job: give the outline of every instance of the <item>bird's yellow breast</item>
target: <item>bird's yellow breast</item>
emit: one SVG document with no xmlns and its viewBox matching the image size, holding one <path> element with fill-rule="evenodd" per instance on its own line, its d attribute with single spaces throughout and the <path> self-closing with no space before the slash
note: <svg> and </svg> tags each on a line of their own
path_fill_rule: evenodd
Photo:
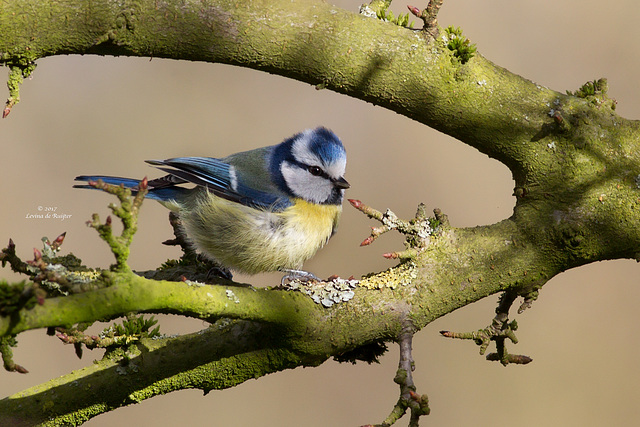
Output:
<svg viewBox="0 0 640 427">
<path fill-rule="evenodd" d="M 282 269 L 298 269 L 324 245 L 336 229 L 342 209 L 341 205 L 319 205 L 296 199 L 293 205 L 280 212 L 260 210 L 220 198 L 210 193 L 206 193 L 207 200 L 197 203 L 195 209 L 181 211 L 180 216 L 187 235 L 198 250 L 226 267 L 251 274 Z"/>
<path fill-rule="evenodd" d="M 322 205 L 310 203 L 301 199 L 297 199 L 292 207 L 288 208 L 280 214 L 295 228 L 300 230 L 304 233 L 314 236 L 325 236 L 325 243 L 331 236 L 337 227 L 342 208 L 340 205 Z"/>
</svg>

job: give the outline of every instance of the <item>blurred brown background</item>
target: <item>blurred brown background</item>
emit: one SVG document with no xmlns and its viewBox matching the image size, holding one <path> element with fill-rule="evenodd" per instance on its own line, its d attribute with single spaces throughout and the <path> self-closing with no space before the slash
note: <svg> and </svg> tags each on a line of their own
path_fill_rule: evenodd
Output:
<svg viewBox="0 0 640 427">
<path fill-rule="evenodd" d="M 514 204 L 511 175 L 506 167 L 455 140 L 398 115 L 354 99 L 267 74 L 223 65 L 146 59 L 64 56 L 41 60 L 32 78 L 22 86 L 22 101 L 0 125 L 2 148 L 0 175 L 4 205 L 0 219 L 0 245 L 13 238 L 20 256 L 28 259 L 42 237 L 68 232 L 63 249 L 81 255 L 87 265 L 106 267 L 113 261 L 108 249 L 84 223 L 94 211 L 106 216 L 110 196 L 71 188 L 74 175 L 100 173 L 135 177 L 158 176 L 143 160 L 192 155 L 220 156 L 278 142 L 298 131 L 321 124 L 331 128 L 343 139 L 349 155 L 347 178 L 352 185 L 347 195 L 381 209 L 390 208 L 403 217 L 412 216 L 419 201 L 444 210 L 455 227 L 489 224 L 510 216 Z M 533 356 L 534 364 L 504 368 L 484 360 L 472 343 L 441 339 L 439 329 L 470 330 L 488 325 L 498 296 L 485 299 L 437 321 L 415 336 L 416 384 L 431 400 L 432 413 L 425 422 L 437 426 L 462 425 L 576 426 L 635 425 L 640 415 L 639 366 L 636 359 L 640 346 L 635 336 L 640 298 L 637 262 L 627 260 L 600 263 L 560 274 L 544 287 L 534 307 L 518 317 L 520 343 L 510 350 Z M 574 90 L 588 80 L 607 76 L 620 115 L 630 118 L 640 117 L 640 47 L 640 9 L 636 1 L 622 0 L 606 3 L 594 0 L 534 1 L 446 1 L 439 16 L 440 25 L 460 26 L 485 57 L 542 85 L 558 90 Z M 392 382 L 399 352 L 393 347 L 379 365 L 326 363 L 318 368 L 288 371 L 247 382 L 230 390 L 212 392 L 203 398 L 201 391 L 185 391 L 157 398 L 93 419 L 88 426 L 132 425 L 309 426 L 354 426 L 383 420 L 397 399 L 397 386 Z M 392 266 L 380 253 L 401 248 L 401 238 L 387 235 L 368 248 L 358 248 L 373 223 L 346 205 L 340 232 L 305 268 L 319 275 L 358 275 Z M 28 375 L 0 372 L 0 396 L 5 396 L 91 363 L 102 351 L 88 352 L 78 361 L 71 349 L 39 330 L 20 335 L 14 359 L 31 371 Z M 171 236 L 165 209 L 151 201 L 145 204 L 130 261 L 134 269 L 151 269 L 179 253 L 159 243 Z M 161 330 L 167 334 L 206 328 L 203 322 L 163 316 Z M 42 205 L 73 216 L 66 220 L 25 219 Z M 245 279 L 261 286 L 278 280 L 279 275 L 262 275 Z M 361 1 L 341 0 L 337 5 L 355 12 Z M 5 268 L 0 277 L 17 279 Z M 391 9 L 404 13 L 403 2 Z"/>
</svg>

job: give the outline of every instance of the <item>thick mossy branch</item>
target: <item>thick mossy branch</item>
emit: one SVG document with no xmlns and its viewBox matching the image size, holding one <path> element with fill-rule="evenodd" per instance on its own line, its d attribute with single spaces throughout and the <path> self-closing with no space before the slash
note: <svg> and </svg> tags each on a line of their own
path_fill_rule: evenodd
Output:
<svg viewBox="0 0 640 427">
<path fill-rule="evenodd" d="M 512 170 L 518 186 L 529 192 L 539 184 L 535 176 L 532 183 L 524 172 L 540 169 L 539 162 L 550 162 L 549 156 L 537 157 L 533 154 L 550 144 L 559 147 L 555 156 L 571 157 L 575 154 L 560 148 L 565 138 L 550 112 L 560 106 L 567 120 L 591 127 L 603 111 L 584 110 L 585 99 L 566 95 L 545 88 L 496 66 L 472 51 L 465 36 L 434 39 L 418 32 L 342 10 L 319 0 L 292 4 L 287 0 L 249 1 L 240 4 L 214 0 L 204 9 L 195 4 L 167 1 L 160 4 L 147 0 L 132 2 L 103 2 L 100 7 L 92 7 L 79 0 L 61 3 L 39 3 L 34 5 L 25 0 L 2 3 L 0 17 L 0 63 L 10 64 L 18 54 L 34 59 L 56 54 L 91 53 L 175 58 L 242 65 L 282 75 L 340 92 L 390 109 L 455 137 L 504 163 Z M 605 134 L 607 141 L 627 139 L 630 123 L 618 118 L 616 131 Z M 603 135 L 594 129 L 582 137 Z M 427 8 L 437 9 L 438 1 L 432 1 Z M 81 12 L 68 15 L 66 7 Z M 10 16 L 21 16 L 21 21 L 12 20 Z M 27 16 L 20 12 L 27 8 L 31 11 Z M 556 159 L 570 162 L 575 159 Z"/>
<path fill-rule="evenodd" d="M 224 320 L 216 323 L 203 331 L 179 337 L 159 339 L 142 338 L 125 352 L 114 352 L 108 357 L 85 368 L 16 394 L 0 401 L 0 425 L 41 425 L 45 426 L 78 425 L 106 411 L 139 402 L 154 396 L 184 389 L 199 389 L 205 392 L 229 388 L 253 378 L 302 365 L 313 366 L 320 364 L 326 357 L 305 358 L 283 345 L 284 338 L 277 327 L 257 323 Z"/>
<path fill-rule="evenodd" d="M 99 3 L 100 7 L 93 7 L 84 1 L 32 4 L 26 0 L 2 3 L 0 21 L 0 63 L 7 63 L 20 52 L 38 58 L 59 54 L 91 54 L 130 55 L 195 60 L 247 66 L 318 85 L 383 106 L 440 130 L 475 146 L 491 155 L 504 149 L 496 150 L 496 137 L 516 139 L 538 129 L 545 106 L 556 94 L 516 75 L 510 74 L 477 55 L 463 65 L 459 49 L 449 50 L 443 40 L 377 19 L 369 19 L 319 0 L 293 4 L 286 0 L 230 2 L 213 0 L 205 9 L 196 4 L 168 1 L 159 3 L 149 0 Z M 512 126 L 514 111 L 530 117 L 524 128 Z M 441 2 L 434 0 L 427 7 L 428 21 L 433 23 Z M 11 19 L 11 15 L 20 15 L 20 22 Z M 20 12 L 28 8 L 31 13 L 27 16 Z M 67 7 L 79 13 L 67 14 Z M 512 160 L 520 159 L 518 155 L 509 155 Z"/>
</svg>

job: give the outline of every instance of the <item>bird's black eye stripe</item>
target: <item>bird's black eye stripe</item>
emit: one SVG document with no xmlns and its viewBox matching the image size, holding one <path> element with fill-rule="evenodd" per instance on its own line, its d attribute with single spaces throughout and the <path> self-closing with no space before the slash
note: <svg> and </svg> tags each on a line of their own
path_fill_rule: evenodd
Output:
<svg viewBox="0 0 640 427">
<path fill-rule="evenodd" d="M 329 176 L 321 167 L 313 165 L 306 165 L 300 162 L 293 160 L 291 160 L 287 162 L 294 165 L 295 165 L 299 167 L 304 170 L 306 170 L 311 174 L 315 176 L 319 176 L 329 180 L 332 180 Z"/>
</svg>

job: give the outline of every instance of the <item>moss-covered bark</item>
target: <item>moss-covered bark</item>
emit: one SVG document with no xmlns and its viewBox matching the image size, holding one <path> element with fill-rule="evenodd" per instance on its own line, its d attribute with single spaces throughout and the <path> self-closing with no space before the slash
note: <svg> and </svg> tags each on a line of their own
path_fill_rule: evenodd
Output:
<svg viewBox="0 0 640 427">
<path fill-rule="evenodd" d="M 116 408 L 136 403 L 148 398 L 178 390 L 197 388 L 207 392 L 214 389 L 226 389 L 247 380 L 305 364 L 313 364 L 313 360 L 307 361 L 298 354 L 281 346 L 282 342 L 275 329 L 258 323 L 222 321 L 201 332 L 175 338 L 163 339 L 145 339 L 124 350 L 118 350 L 90 366 L 12 396 L 0 402 L 0 419 L 4 425 L 79 425 L 97 415 Z"/>
<path fill-rule="evenodd" d="M 230 387 L 244 380 L 302 364 L 313 365 L 371 343 L 398 339 L 402 330 L 418 330 L 435 319 L 469 303 L 501 291 L 529 298 L 554 275 L 573 267 L 604 259 L 640 258 L 640 135 L 639 123 L 617 116 L 606 94 L 606 84 L 599 82 L 574 95 L 562 94 L 537 85 L 476 55 L 464 63 L 448 48 L 445 31 L 435 41 L 429 34 L 354 14 L 319 1 L 128 1 L 120 2 L 75 0 L 52 2 L 17 0 L 0 4 L 0 63 L 29 72 L 40 57 L 63 54 L 133 55 L 228 63 L 283 75 L 380 105 L 451 135 L 504 163 L 514 173 L 517 202 L 512 217 L 493 225 L 459 230 L 444 224 L 411 253 L 415 255 L 402 266 L 362 280 L 351 301 L 325 308 L 301 293 L 270 289 L 232 288 L 233 302 L 226 286 L 148 281 L 125 271 L 102 277 L 108 286 L 95 291 L 46 300 L 45 304 L 0 318 L 0 335 L 12 335 L 28 329 L 113 318 L 132 311 L 175 313 L 211 320 L 236 319 L 229 325 L 208 329 L 204 334 L 173 339 L 140 341 L 133 356 L 105 361 L 63 379 L 3 400 L 0 405 L 3 422 L 28 412 L 41 421 L 48 417 L 71 417 L 74 424 L 101 412 L 172 390 L 194 387 L 206 390 Z M 72 381 L 85 387 L 113 387 L 108 402 L 70 386 Z M 129 388 L 117 388 L 123 360 L 137 365 Z M 183 346 L 213 346 L 201 351 L 186 351 Z M 161 359 L 175 367 L 166 371 L 155 363 Z M 50 392 L 57 396 L 54 409 Z M 239 334 L 226 341 L 225 334 Z"/>
</svg>

